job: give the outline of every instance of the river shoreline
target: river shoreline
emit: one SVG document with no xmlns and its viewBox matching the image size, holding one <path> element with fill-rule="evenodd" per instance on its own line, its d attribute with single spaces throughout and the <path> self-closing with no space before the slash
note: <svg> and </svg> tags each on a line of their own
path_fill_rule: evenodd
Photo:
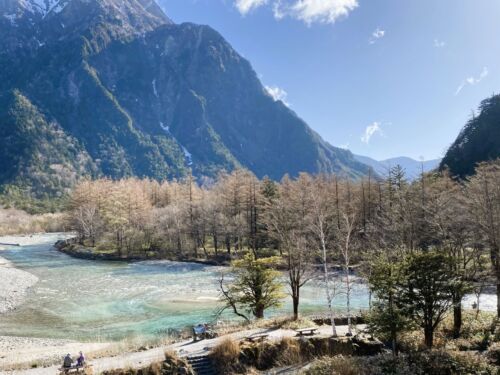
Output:
<svg viewBox="0 0 500 375">
<path fill-rule="evenodd" d="M 0 314 L 6 313 L 14 310 L 24 302 L 26 296 L 31 288 L 38 282 L 38 278 L 30 273 L 13 267 L 13 265 L 7 260 L 1 257 L 0 258 Z"/>
<path fill-rule="evenodd" d="M 54 246 L 58 251 L 75 258 L 87 260 L 118 262 L 137 262 L 155 260 L 165 260 L 186 263 L 194 263 L 211 266 L 227 266 L 230 264 L 225 260 L 220 261 L 205 259 L 169 257 L 151 256 L 120 256 L 115 253 L 97 253 L 91 248 L 83 246 L 78 244 L 76 238 L 69 238 L 69 239 L 57 241 Z"/>
</svg>

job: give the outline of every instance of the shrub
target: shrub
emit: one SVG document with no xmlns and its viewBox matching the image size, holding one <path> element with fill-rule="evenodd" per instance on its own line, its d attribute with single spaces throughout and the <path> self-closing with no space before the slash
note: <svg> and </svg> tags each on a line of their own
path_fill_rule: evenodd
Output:
<svg viewBox="0 0 500 375">
<path fill-rule="evenodd" d="M 491 363 L 492 363 L 498 366 L 499 364 L 500 366 L 500 345 L 499 343 L 495 343 L 489 347 L 487 354 L 487 357 Z"/>
<path fill-rule="evenodd" d="M 417 368 L 419 369 L 420 373 L 427 375 L 451 375 L 455 374 L 480 375 L 489 375 L 498 374 L 497 369 L 489 365 L 487 361 L 484 357 L 477 354 L 458 352 L 453 352 L 441 350 L 433 350 L 416 353 L 413 353 L 408 356 L 408 361 Z"/>
<path fill-rule="evenodd" d="M 453 375 L 497 375 L 499 370 L 493 366 L 489 365 L 484 357 L 467 353 L 446 352 L 439 350 L 432 350 L 396 357 L 386 354 L 370 357 L 349 357 L 345 356 L 327 357 L 317 361 L 305 373 L 305 375 L 321 375 L 325 374 L 340 375 Z"/>
<path fill-rule="evenodd" d="M 356 360 L 351 357 L 336 356 L 329 358 L 324 358 L 319 360 L 309 369 L 305 373 L 305 375 L 362 375 L 363 373 L 358 365 Z"/>
</svg>

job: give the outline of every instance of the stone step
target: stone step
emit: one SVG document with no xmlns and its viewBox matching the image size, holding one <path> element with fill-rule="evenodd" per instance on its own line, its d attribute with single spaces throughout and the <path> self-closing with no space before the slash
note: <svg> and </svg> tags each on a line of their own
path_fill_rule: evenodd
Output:
<svg viewBox="0 0 500 375">
<path fill-rule="evenodd" d="M 217 373 L 212 362 L 208 356 L 194 356 L 186 358 L 196 375 L 217 375 Z"/>
</svg>

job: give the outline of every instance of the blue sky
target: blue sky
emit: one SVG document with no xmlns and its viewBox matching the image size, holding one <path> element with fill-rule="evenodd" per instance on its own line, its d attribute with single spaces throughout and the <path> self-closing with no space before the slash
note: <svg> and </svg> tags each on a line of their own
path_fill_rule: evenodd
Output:
<svg viewBox="0 0 500 375">
<path fill-rule="evenodd" d="M 482 99 L 500 91 L 500 21 L 500 1 L 489 0 L 162 0 L 167 13 L 176 23 L 191 22 L 210 25 L 221 33 L 237 51 L 249 60 L 264 84 L 273 89 L 274 94 L 282 97 L 297 114 L 334 146 L 348 147 L 353 152 L 379 159 L 400 156 L 429 159 L 441 157 Z"/>
</svg>

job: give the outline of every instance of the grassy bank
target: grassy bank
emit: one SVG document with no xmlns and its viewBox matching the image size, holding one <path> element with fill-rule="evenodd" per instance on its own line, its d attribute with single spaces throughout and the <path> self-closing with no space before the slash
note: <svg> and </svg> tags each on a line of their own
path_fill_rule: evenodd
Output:
<svg viewBox="0 0 500 375">
<path fill-rule="evenodd" d="M 51 213 L 31 215 L 24 211 L 11 208 L 0 208 L 0 236 L 5 235 L 30 234 L 44 232 L 62 232 L 66 230 L 64 223 L 63 214 L 59 213 Z"/>
</svg>

